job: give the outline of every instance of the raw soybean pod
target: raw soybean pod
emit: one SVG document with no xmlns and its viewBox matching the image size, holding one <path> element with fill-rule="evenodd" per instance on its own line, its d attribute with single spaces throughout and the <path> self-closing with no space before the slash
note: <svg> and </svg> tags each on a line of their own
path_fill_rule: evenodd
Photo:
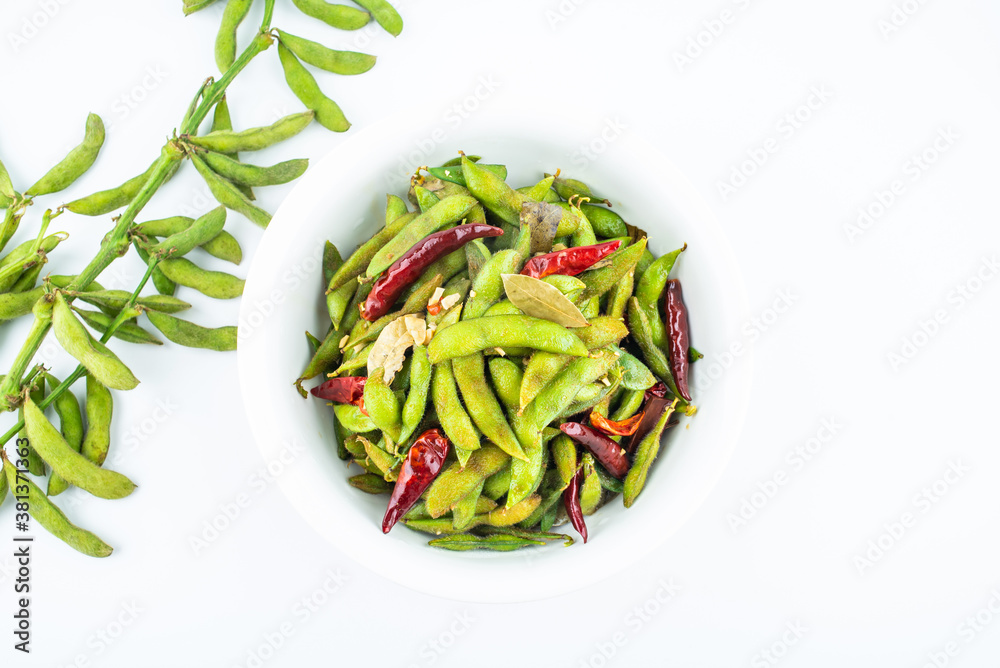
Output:
<svg viewBox="0 0 1000 668">
<path fill-rule="evenodd" d="M 118 187 L 94 193 L 66 204 L 65 208 L 74 213 L 90 216 L 104 215 L 127 205 L 136 196 L 151 174 L 154 168 L 155 163 L 143 173 L 128 180 Z"/>
<path fill-rule="evenodd" d="M 113 389 L 128 390 L 137 386 L 139 382 L 125 364 L 103 344 L 92 337 L 81 322 L 76 318 L 60 293 L 56 293 L 52 314 L 54 332 L 59 343 L 69 354 L 75 358 L 104 385 Z"/>
<path fill-rule="evenodd" d="M 271 125 L 253 128 L 238 132 L 228 131 L 215 131 L 203 136 L 185 136 L 184 139 L 190 144 L 221 153 L 232 153 L 242 151 L 257 151 L 281 142 L 297 134 L 307 127 L 315 115 L 313 111 L 308 110 L 283 117 Z"/>
<path fill-rule="evenodd" d="M 72 449 L 59 432 L 54 428 L 34 402 L 28 396 L 24 405 L 24 416 L 29 438 L 33 446 L 41 457 L 52 467 L 53 471 L 69 482 L 101 498 L 114 499 L 126 497 L 135 490 L 135 484 L 122 474 L 99 467 Z"/>
<path fill-rule="evenodd" d="M 220 72 L 225 72 L 234 62 L 237 48 L 236 31 L 246 16 L 254 0 L 228 0 L 223 15 L 220 27 L 215 44 L 215 59 Z"/>
<path fill-rule="evenodd" d="M 218 328 L 206 328 L 182 319 L 169 315 L 148 310 L 146 314 L 154 326 L 167 338 L 175 343 L 189 347 L 206 349 L 218 351 L 235 351 L 237 343 L 237 326 L 226 326 Z"/>
<path fill-rule="evenodd" d="M 193 288 L 206 295 L 218 299 L 230 299 L 238 297 L 242 294 L 245 281 L 227 273 L 205 270 L 184 258 L 163 260 L 159 265 L 169 279 L 180 285 Z"/>
<path fill-rule="evenodd" d="M 272 217 L 269 213 L 252 204 L 246 196 L 231 182 L 217 175 L 199 156 L 192 154 L 191 159 L 197 170 L 218 202 L 228 208 L 242 214 L 256 224 L 262 227 L 267 227 Z"/>
<path fill-rule="evenodd" d="M 398 36 L 401 32 L 403 27 L 403 23 L 402 19 L 396 10 L 385 0 L 355 0 L 356 3 L 368 10 L 379 24 L 388 32 L 394 36 Z"/>
<path fill-rule="evenodd" d="M 292 0 L 294 5 L 304 14 L 322 21 L 331 26 L 343 30 L 356 30 L 365 26 L 370 21 L 370 15 L 366 12 L 349 6 L 328 3 L 323 0 Z"/>
<path fill-rule="evenodd" d="M 318 122 L 331 131 L 340 132 L 346 131 L 351 126 L 339 106 L 322 92 L 312 74 L 302 65 L 291 51 L 279 41 L 278 48 L 279 57 L 284 71 L 286 81 L 290 89 L 306 107 L 314 111 Z"/>
<path fill-rule="evenodd" d="M 80 453 L 87 459 L 100 467 L 107 457 L 110 445 L 110 433 L 113 410 L 113 399 L 110 391 L 88 373 L 86 380 L 86 395 L 85 410 L 87 421 L 87 426 Z"/>
<path fill-rule="evenodd" d="M 84 435 L 83 417 L 80 410 L 79 402 L 73 393 L 67 390 L 61 393 L 54 402 L 55 411 L 60 421 L 60 431 L 70 448 L 76 452 L 80 452 Z M 68 483 L 55 472 L 49 479 L 47 493 L 50 497 L 60 494 L 68 488 Z M 61 384 L 59 380 L 45 372 L 45 378 L 51 390 Z"/>
<path fill-rule="evenodd" d="M 376 57 L 371 55 L 357 52 L 333 50 L 315 42 L 278 30 L 277 31 L 281 42 L 301 60 L 311 65 L 330 72 L 342 75 L 355 75 L 363 73 L 369 70 L 375 65 Z"/>
<path fill-rule="evenodd" d="M 27 477 L 19 477 L 15 468 L 3 454 L 3 469 L 12 492 L 18 494 L 27 494 L 30 515 L 51 533 L 75 549 L 86 555 L 96 557 L 108 557 L 114 549 L 93 533 L 72 524 L 61 510 L 53 504 L 39 488 Z"/>
<path fill-rule="evenodd" d="M 92 113 L 87 118 L 84 141 L 70 151 L 68 155 L 48 172 L 37 182 L 27 190 L 25 194 L 35 196 L 48 194 L 60 191 L 68 187 L 88 170 L 96 160 L 105 138 L 105 132 L 104 125 L 100 117 Z"/>
</svg>

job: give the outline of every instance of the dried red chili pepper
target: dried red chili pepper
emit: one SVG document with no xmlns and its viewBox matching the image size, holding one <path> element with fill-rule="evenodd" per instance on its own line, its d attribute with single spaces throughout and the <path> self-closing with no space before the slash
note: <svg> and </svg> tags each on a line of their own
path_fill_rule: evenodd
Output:
<svg viewBox="0 0 1000 668">
<path fill-rule="evenodd" d="M 449 442 L 440 429 L 434 428 L 423 433 L 411 447 L 403 463 L 388 504 L 382 525 L 383 532 L 388 533 L 395 524 L 416 502 L 442 469 L 449 450 Z"/>
<path fill-rule="evenodd" d="M 687 310 L 683 300 L 681 285 L 679 279 L 672 279 L 667 282 L 664 301 L 665 323 L 668 335 L 668 347 L 670 367 L 679 393 L 687 401 L 691 401 L 688 382 L 689 370 L 689 362 L 688 353 L 690 342 Z"/>
<path fill-rule="evenodd" d="M 580 495 L 580 490 L 583 480 L 583 470 L 582 467 L 577 470 L 563 494 L 564 505 L 572 525 L 582 537 L 585 544 L 588 538 L 588 533 L 584 517 L 581 506 Z"/>
<path fill-rule="evenodd" d="M 356 377 L 336 377 L 328 380 L 310 390 L 312 395 L 322 399 L 336 403 L 352 404 L 363 408 L 363 391 L 368 377 L 358 376 Z"/>
<path fill-rule="evenodd" d="M 567 422 L 560 425 L 560 430 L 574 440 L 587 448 L 604 468 L 615 478 L 622 479 L 628 473 L 629 463 L 620 445 L 606 436 L 587 426 L 576 422 Z"/>
<path fill-rule="evenodd" d="M 644 413 L 641 411 L 629 418 L 619 421 L 610 420 L 596 411 L 592 411 L 590 415 L 590 421 L 593 426 L 602 432 L 608 435 L 629 436 L 635 433 L 643 417 Z"/>
<path fill-rule="evenodd" d="M 520 274 L 539 279 L 552 274 L 559 274 L 574 276 L 586 270 L 605 257 L 617 250 L 621 244 L 621 240 L 616 240 L 593 245 L 570 248 L 534 257 L 527 261 Z"/>
<path fill-rule="evenodd" d="M 628 453 L 632 454 L 636 446 L 655 426 L 670 403 L 667 398 L 670 393 L 664 383 L 660 382 L 647 390 L 645 394 L 645 402 L 643 408 L 643 416 L 626 446 Z"/>
<path fill-rule="evenodd" d="M 361 310 L 362 317 L 368 321 L 373 321 L 386 314 L 406 287 L 415 282 L 432 263 L 477 238 L 501 236 L 504 232 L 501 228 L 479 223 L 461 225 L 434 233 L 421 240 L 389 267 L 375 282 Z"/>
</svg>

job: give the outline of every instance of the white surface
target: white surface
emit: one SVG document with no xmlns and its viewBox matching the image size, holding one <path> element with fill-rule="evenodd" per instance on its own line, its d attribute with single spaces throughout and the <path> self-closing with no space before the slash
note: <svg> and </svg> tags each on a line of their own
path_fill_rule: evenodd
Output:
<svg viewBox="0 0 1000 668">
<path fill-rule="evenodd" d="M 302 330 L 321 332 L 330 325 L 322 295 L 321 255 L 328 239 L 347 251 L 358 246 L 382 223 L 387 177 L 399 160 L 399 147 L 434 134 L 438 114 L 410 108 L 360 131 L 310 170 L 277 211 L 259 249 L 244 292 L 240 320 L 244 325 L 238 351 L 241 387 L 250 424 L 265 461 L 277 460 L 290 441 L 301 445 L 302 452 L 277 481 L 299 512 L 335 546 L 378 574 L 419 591 L 462 601 L 514 603 L 535 600 L 590 586 L 627 569 L 663 543 L 697 510 L 723 471 L 739 437 L 750 396 L 750 364 L 744 364 L 698 396 L 699 418 L 667 432 L 662 453 L 639 502 L 627 514 L 621 503 L 610 504 L 588 521 L 591 539 L 584 550 L 551 549 L 500 554 L 456 553 L 427 549 L 428 536 L 399 528 L 386 537 L 379 531 L 386 498 L 365 496 L 344 483 L 349 473 L 335 454 L 332 419 L 326 402 L 304 401 L 289 386 L 309 358 Z M 659 218 L 644 223 L 657 256 L 687 242 L 692 250 L 679 274 L 705 349 L 724 349 L 742 325 L 737 315 L 747 309 L 733 254 L 707 208 L 681 174 L 640 140 L 622 136 L 590 168 L 592 182 L 615 194 L 618 212 L 629 221 L 653 211 Z M 509 166 L 510 183 L 531 183 L 556 166 L 586 131 L 563 119 L 513 109 L 496 110 L 470 120 L 451 135 L 452 146 L 462 146 Z M 442 148 L 407 166 L 412 174 L 422 163 L 441 164 L 454 153 Z M 281 278 L 293 267 L 301 268 L 304 286 L 286 290 Z M 396 181 L 396 195 L 405 196 L 408 179 Z M 273 311 L 265 314 L 258 304 L 273 303 Z M 426 577 L 413 581 L 414 570 Z"/>
<path fill-rule="evenodd" d="M 748 292 L 747 339 L 757 330 L 753 398 L 737 451 L 706 503 L 664 546 L 612 581 L 554 599 L 514 606 L 455 603 L 412 592 L 361 569 L 309 527 L 266 474 L 238 398 L 236 357 L 168 348 L 157 355 L 118 347 L 144 383 L 115 407 L 120 469 L 142 485 L 127 501 L 107 502 L 70 492 L 67 513 L 117 546 L 111 560 L 87 560 L 40 533 L 34 558 L 34 652 L 28 661 L 2 644 L 3 665 L 94 666 L 245 666 L 269 636 L 279 646 L 262 666 L 299 666 L 331 661 L 399 666 L 507 665 L 529 655 L 532 663 L 595 667 L 619 643 L 607 665 L 922 666 L 950 647 L 949 666 L 991 666 L 1000 654 L 1000 622 L 986 609 L 1000 580 L 995 408 L 997 281 L 989 281 L 968 301 L 956 293 L 1000 247 L 994 216 L 997 168 L 997 8 L 984 0 L 926 3 L 888 40 L 877 27 L 902 0 L 829 4 L 792 2 L 507 2 L 500 5 L 400 0 L 407 29 L 396 41 L 376 29 L 334 37 L 338 45 L 379 54 L 376 69 L 356 79 L 321 77 L 359 129 L 411 103 L 438 111 L 446 132 L 464 99 L 482 115 L 500 103 L 562 111 L 593 131 L 582 146 L 615 121 L 663 152 L 707 200 L 736 252 Z M 8 36 L 47 3 L 15 0 L 0 8 L 0 58 L 5 76 L 0 155 L 22 188 L 78 140 L 88 109 L 116 122 L 99 163 L 68 197 L 119 182 L 144 168 L 183 111 L 198 82 L 211 72 L 211 43 L 221 6 L 184 19 L 177 3 L 67 2 L 15 53 Z M 243 128 L 300 108 L 281 83 L 277 59 L 266 53 L 232 89 L 235 122 Z M 109 223 L 67 215 L 56 222 L 75 236 L 53 256 L 58 271 L 87 260 Z M 208 208 L 203 189 L 189 172 L 176 178 L 148 210 L 148 217 Z M 346 139 L 316 128 L 259 159 L 319 158 Z M 871 228 L 851 244 L 842 228 L 898 178 L 906 190 Z M 718 195 L 717 183 L 772 137 L 778 150 L 727 202 Z M 672 56 L 727 7 L 733 19 L 692 65 L 679 72 Z M 947 320 L 912 360 L 894 371 L 886 357 L 940 309 Z M 907 511 L 915 520 L 876 563 L 861 574 L 853 560 Z M 779 471 L 788 477 L 745 526 L 734 532 L 726 518 Z M 908 161 L 950 126 L 959 138 L 917 181 L 906 170 Z M 238 499 L 245 503 L 227 529 L 197 554 L 189 540 Z M 807 100 L 814 85 L 833 93 L 790 137 L 777 124 Z M 235 321 L 238 306 L 194 298 L 196 320 L 218 324 Z M 802 466 L 793 452 L 818 433 L 824 420 L 836 420 L 836 434 Z M 952 460 L 970 468 L 932 504 L 918 496 L 948 471 Z M 325 40 L 329 30 L 297 18 L 282 1 L 277 25 Z M 0 330 L 3 358 L 8 361 L 23 335 L 22 324 Z M 260 234 L 244 221 L 233 221 L 249 257 Z M 101 279 L 121 287 L 139 277 L 131 263 Z M 129 605 L 141 608 L 134 620 L 107 644 L 97 635 L 130 618 Z M 0 572 L 4 616 L 13 611 L 10 575 Z M 768 310 L 784 290 L 793 305 L 773 320 Z M 273 211 L 289 186 L 260 196 Z M 771 664 L 760 653 L 774 644 L 785 656 Z M 562 7 L 566 20 L 552 26 L 545 13 Z M 132 109 L 116 103 L 123 95 L 145 98 Z M 0 525 L 14 521 L 6 504 Z"/>
</svg>

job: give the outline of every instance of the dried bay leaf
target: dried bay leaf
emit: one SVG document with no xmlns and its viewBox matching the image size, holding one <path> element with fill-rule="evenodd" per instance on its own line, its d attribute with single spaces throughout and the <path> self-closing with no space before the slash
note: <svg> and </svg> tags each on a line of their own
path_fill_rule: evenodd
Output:
<svg viewBox="0 0 1000 668">
<path fill-rule="evenodd" d="M 548 320 L 570 328 L 589 326 L 589 322 L 572 302 L 555 287 L 541 280 L 518 274 L 502 274 L 506 294 L 511 302 L 527 315 Z"/>
</svg>

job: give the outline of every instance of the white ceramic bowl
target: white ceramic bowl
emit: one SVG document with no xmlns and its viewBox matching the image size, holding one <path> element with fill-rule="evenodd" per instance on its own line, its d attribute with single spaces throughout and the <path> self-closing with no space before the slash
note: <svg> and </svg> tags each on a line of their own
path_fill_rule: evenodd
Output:
<svg viewBox="0 0 1000 668">
<path fill-rule="evenodd" d="M 566 119 L 497 111 L 482 111 L 456 128 L 438 113 L 404 113 L 356 132 L 306 173 L 276 213 L 253 262 L 242 300 L 238 357 L 242 392 L 249 420 L 264 460 L 282 462 L 278 483 L 298 511 L 337 548 L 371 570 L 398 583 L 433 595 L 476 602 L 518 602 L 548 597 L 591 585 L 629 566 L 665 542 L 697 509 L 717 480 L 735 446 L 749 397 L 751 365 L 747 356 L 694 398 L 701 409 L 695 418 L 670 431 L 639 501 L 626 512 L 619 501 L 610 503 L 588 519 L 590 542 L 505 553 L 455 553 L 427 547 L 428 536 L 398 526 L 387 536 L 379 529 L 387 497 L 367 495 L 347 485 L 347 476 L 358 473 L 337 458 L 330 411 L 320 400 L 300 398 L 291 385 L 309 358 L 304 329 L 321 336 L 328 326 L 319 261 L 325 240 L 334 242 L 346 255 L 383 223 L 386 191 L 404 195 L 408 177 L 418 166 L 439 164 L 463 150 L 509 166 L 512 184 L 530 184 L 558 167 L 612 196 L 616 212 L 649 232 L 649 247 L 657 256 L 687 241 L 689 250 L 677 265 L 690 313 L 693 343 L 706 354 L 726 350 L 737 337 L 746 302 L 733 254 L 707 207 L 684 177 L 642 139 L 626 133 L 605 143 L 592 127 L 580 129 Z M 595 162 L 584 164 L 575 149 L 591 141 L 603 151 Z"/>
</svg>

